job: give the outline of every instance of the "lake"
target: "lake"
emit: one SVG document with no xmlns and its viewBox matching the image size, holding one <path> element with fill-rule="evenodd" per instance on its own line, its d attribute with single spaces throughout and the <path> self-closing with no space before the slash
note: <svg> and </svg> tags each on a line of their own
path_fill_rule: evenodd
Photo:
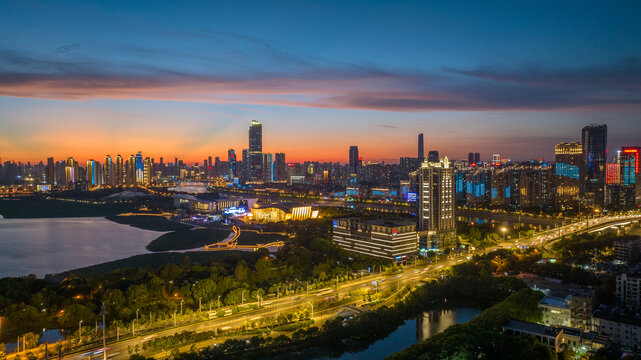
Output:
<svg viewBox="0 0 641 360">
<path fill-rule="evenodd" d="M 466 322 L 480 314 L 481 310 L 473 308 L 458 308 L 449 310 L 437 310 L 425 312 L 416 319 L 409 320 L 399 327 L 387 337 L 377 341 L 372 344 L 366 349 L 362 351 L 354 353 L 346 353 L 337 358 L 325 357 L 317 358 L 317 360 L 326 360 L 330 359 L 347 360 L 370 360 L 381 359 L 400 351 L 412 345 L 422 341 L 442 332 L 452 325 Z"/>
<path fill-rule="evenodd" d="M 21 276 L 32 274 L 42 277 L 47 274 L 53 274 L 77 268 L 120 259 L 139 254 L 148 253 L 145 247 L 152 240 L 165 233 L 140 229 L 127 225 L 119 224 L 100 217 L 89 217 L 87 218 L 47 218 L 25 219 L 0 219 L 0 277 Z"/>
</svg>

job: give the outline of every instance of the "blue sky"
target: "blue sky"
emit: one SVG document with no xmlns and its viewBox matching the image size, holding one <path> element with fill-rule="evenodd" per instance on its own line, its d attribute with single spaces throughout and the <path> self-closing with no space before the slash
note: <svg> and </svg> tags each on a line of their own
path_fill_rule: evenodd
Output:
<svg viewBox="0 0 641 360">
<path fill-rule="evenodd" d="M 147 154 L 199 161 L 209 155 L 222 157 L 230 146 L 239 150 L 247 146 L 247 128 L 252 118 L 264 122 L 265 152 L 287 152 L 289 161 L 318 160 L 346 161 L 348 145 L 359 145 L 365 160 L 391 160 L 415 154 L 415 134 L 424 131 L 428 148 L 457 159 L 474 150 L 488 159 L 495 151 L 515 159 L 551 158 L 555 141 L 578 140 L 581 127 L 591 122 L 608 123 L 610 153 L 622 145 L 638 145 L 641 126 L 641 24 L 636 17 L 641 11 L 641 2 L 541 1 L 493 2 L 459 1 L 433 3 L 422 1 L 253 2 L 153 1 L 126 2 L 110 1 L 0 1 L 0 149 L 3 159 L 38 161 L 46 156 L 87 158 L 141 150 Z"/>
</svg>

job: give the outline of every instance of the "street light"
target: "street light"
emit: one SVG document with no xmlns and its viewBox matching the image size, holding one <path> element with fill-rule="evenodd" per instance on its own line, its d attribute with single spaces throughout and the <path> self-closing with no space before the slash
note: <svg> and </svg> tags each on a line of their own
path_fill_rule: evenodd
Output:
<svg viewBox="0 0 641 360">
<path fill-rule="evenodd" d="M 199 297 L 199 312 L 201 312 L 202 305 L 201 300 L 202 302 L 202 297 Z"/>
<path fill-rule="evenodd" d="M 81 343 L 82 337 L 82 326 L 83 320 L 80 320 L 79 323 L 79 344 Z"/>
<path fill-rule="evenodd" d="M 220 308 L 220 300 L 221 296 L 219 295 L 217 300 L 218 302 L 218 308 Z"/>
<path fill-rule="evenodd" d="M 183 314 L 183 306 L 184 300 L 181 300 L 180 306 L 181 308 L 180 313 L 181 311 L 181 317 Z"/>
<path fill-rule="evenodd" d="M 505 227 L 501 227 L 501 229 L 500 229 L 503 234 L 504 242 L 506 241 L 506 233 L 507 229 Z"/>
<path fill-rule="evenodd" d="M 135 324 L 138 319 L 134 319 L 132 322 L 132 336 L 135 337 Z"/>
<path fill-rule="evenodd" d="M 241 305 L 245 304 L 244 303 L 244 294 L 245 290 L 242 290 L 241 293 Z"/>
<path fill-rule="evenodd" d="M 311 306 L 311 317 L 309 318 L 313 319 L 314 315 L 313 316 L 314 312 L 314 306 L 311 302 L 307 301 L 309 302 L 305 302 Z"/>
<path fill-rule="evenodd" d="M 103 334 L 103 360 L 107 360 L 106 350 L 106 338 L 105 334 L 106 330 L 106 326 L 105 317 L 107 313 L 105 305 L 103 301 L 101 309 L 102 320 Z"/>
<path fill-rule="evenodd" d="M 138 322 L 139 318 L 139 310 L 141 309 L 137 309 L 136 312 L 136 319 Z"/>
</svg>

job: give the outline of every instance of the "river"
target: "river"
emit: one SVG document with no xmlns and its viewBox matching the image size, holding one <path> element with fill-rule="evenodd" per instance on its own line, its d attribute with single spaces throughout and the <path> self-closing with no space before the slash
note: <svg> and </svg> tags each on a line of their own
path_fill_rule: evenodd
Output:
<svg viewBox="0 0 641 360">
<path fill-rule="evenodd" d="M 127 225 L 119 224 L 100 217 L 89 217 L 87 218 L 47 218 L 25 219 L 0 219 L 0 278 L 11 276 L 24 276 L 32 274 L 42 277 L 47 274 L 53 274 L 73 269 L 124 258 L 139 254 L 148 253 L 145 247 L 152 240 L 165 233 L 140 229 Z"/>
<path fill-rule="evenodd" d="M 458 308 L 449 310 L 437 310 L 425 312 L 416 319 L 409 320 L 399 327 L 387 337 L 377 341 L 370 345 L 367 349 L 354 353 L 346 353 L 337 358 L 325 357 L 316 358 L 318 360 L 327 360 L 331 359 L 344 360 L 372 360 L 381 359 L 400 351 L 408 347 L 431 337 L 443 331 L 452 325 L 467 322 L 482 312 L 474 308 Z"/>
</svg>

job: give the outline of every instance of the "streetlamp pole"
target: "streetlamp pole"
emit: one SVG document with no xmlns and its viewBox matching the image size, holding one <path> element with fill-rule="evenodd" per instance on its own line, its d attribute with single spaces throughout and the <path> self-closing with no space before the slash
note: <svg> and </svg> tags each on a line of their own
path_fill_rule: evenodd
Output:
<svg viewBox="0 0 641 360">
<path fill-rule="evenodd" d="M 103 301 L 101 311 L 102 318 L 103 336 L 103 360 L 107 360 L 106 350 L 106 325 L 105 318 L 107 313 L 105 305 Z"/>
<path fill-rule="evenodd" d="M 311 302 L 307 301 L 309 302 L 305 302 L 311 306 L 311 317 L 313 320 L 314 314 L 314 306 Z"/>
<path fill-rule="evenodd" d="M 220 308 L 220 297 L 222 296 L 219 295 L 217 300 L 218 302 L 218 308 Z"/>
<path fill-rule="evenodd" d="M 79 323 L 79 344 L 81 343 L 82 339 L 82 326 L 83 320 L 80 320 Z"/>
<path fill-rule="evenodd" d="M 136 312 L 136 319 L 138 322 L 139 318 L 139 310 L 141 309 L 137 309 Z"/>
<path fill-rule="evenodd" d="M 135 337 L 135 324 L 137 320 L 138 319 L 134 319 L 132 322 L 132 337 Z"/>
<path fill-rule="evenodd" d="M 202 297 L 199 297 L 199 312 L 203 311 L 202 310 L 202 304 L 201 300 L 202 302 Z"/>
<path fill-rule="evenodd" d="M 183 314 L 183 304 L 184 300 L 181 300 L 180 307 L 181 317 Z"/>
</svg>

